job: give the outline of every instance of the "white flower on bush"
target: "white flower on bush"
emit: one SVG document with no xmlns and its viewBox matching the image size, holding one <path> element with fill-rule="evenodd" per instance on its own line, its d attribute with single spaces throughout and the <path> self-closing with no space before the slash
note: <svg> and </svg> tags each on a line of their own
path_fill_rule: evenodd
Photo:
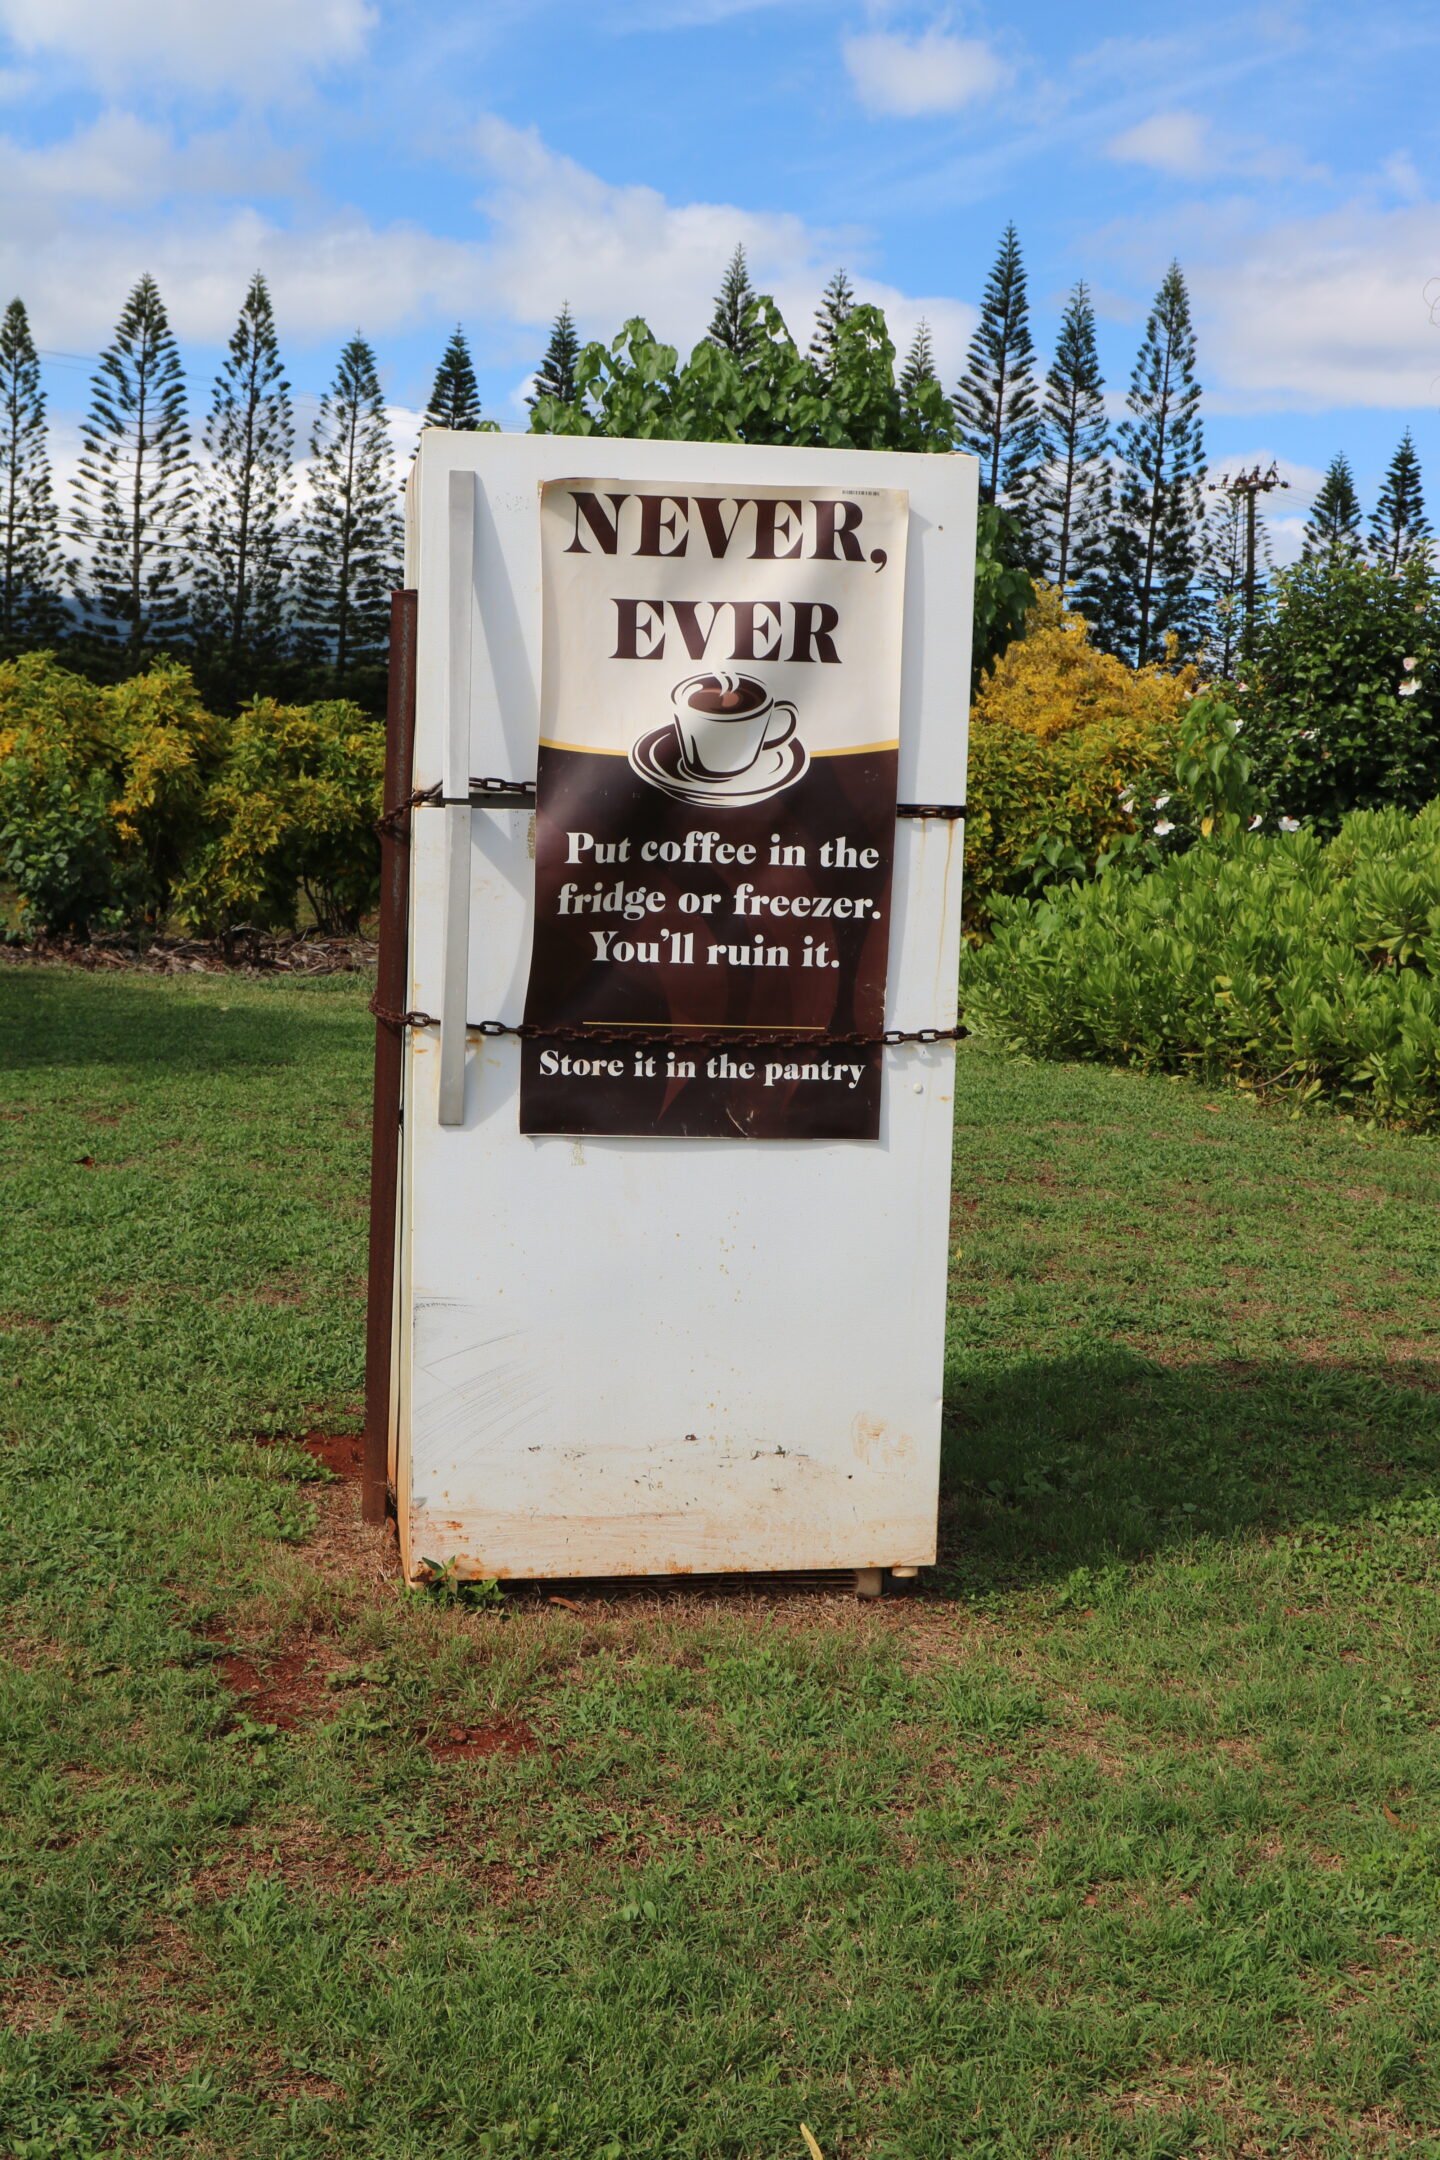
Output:
<svg viewBox="0 0 1440 2160">
<path fill-rule="evenodd" d="M 1420 685 L 1417 679 L 1412 678 L 1403 682 L 1398 686 L 1397 695 L 1401 697 L 1409 697 L 1414 695 L 1418 692 Z"/>
<path fill-rule="evenodd" d="M 1408 672 L 1413 671 L 1417 665 L 1417 660 L 1413 657 L 1405 657 L 1402 662 L 1402 666 Z"/>
<path fill-rule="evenodd" d="M 1279 831 L 1286 833 L 1298 832 L 1301 828 L 1300 821 L 1282 815 L 1278 820 Z"/>
<path fill-rule="evenodd" d="M 1316 730 L 1312 729 L 1308 729 L 1300 732 L 1297 740 L 1306 741 L 1315 740 Z"/>
<path fill-rule="evenodd" d="M 1256 814 L 1249 822 L 1249 830 L 1253 832 L 1260 829 L 1264 820 L 1260 814 Z"/>
<path fill-rule="evenodd" d="M 1172 821 L 1163 818 L 1156 821 L 1152 829 L 1156 837 L 1163 837 L 1169 834 L 1175 829 Z"/>
<path fill-rule="evenodd" d="M 1171 799 L 1170 795 L 1167 793 L 1157 796 L 1154 800 L 1154 807 L 1158 810 L 1163 810 Z"/>
<path fill-rule="evenodd" d="M 1119 793 L 1119 807 L 1127 814 L 1133 812 L 1135 805 L 1135 797 L 1129 790 Z"/>
</svg>

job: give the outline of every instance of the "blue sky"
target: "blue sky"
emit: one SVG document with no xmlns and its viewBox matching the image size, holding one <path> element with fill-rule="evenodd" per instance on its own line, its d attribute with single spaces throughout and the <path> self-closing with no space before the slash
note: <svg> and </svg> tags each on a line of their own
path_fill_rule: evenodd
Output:
<svg viewBox="0 0 1440 2160">
<path fill-rule="evenodd" d="M 74 0 L 0 0 L 0 287 L 23 295 L 48 362 L 62 465 L 93 359 L 141 270 L 159 277 L 201 402 L 250 270 L 268 273 L 303 419 L 329 376 L 339 344 L 358 325 L 376 345 L 399 439 L 426 396 L 438 351 L 456 319 L 470 335 L 488 411 L 508 427 L 524 424 L 523 387 L 563 298 L 587 335 L 607 335 L 635 311 L 682 346 L 701 334 L 726 259 L 737 240 L 802 337 L 822 284 L 837 265 L 886 309 L 902 346 L 922 315 L 931 324 L 947 385 L 957 372 L 1001 228 L 1012 217 L 1021 232 L 1041 353 L 1076 277 L 1092 284 L 1110 390 L 1122 398 L 1149 299 L 1174 255 L 1193 289 L 1211 462 L 1278 456 L 1294 487 L 1273 500 L 1283 556 L 1323 465 L 1346 448 L 1367 502 L 1406 424 L 1440 493 L 1440 139 L 1440 12 L 1432 4 L 1223 6 L 936 8 L 825 0 Z"/>
</svg>

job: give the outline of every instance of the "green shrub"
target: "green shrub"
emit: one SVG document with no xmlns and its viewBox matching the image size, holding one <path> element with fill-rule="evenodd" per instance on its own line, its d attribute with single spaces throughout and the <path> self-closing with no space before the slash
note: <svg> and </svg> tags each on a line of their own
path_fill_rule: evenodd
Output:
<svg viewBox="0 0 1440 2160">
<path fill-rule="evenodd" d="M 1308 1101 L 1322 1096 L 1366 1117 L 1418 1129 L 1440 1122 L 1440 801 L 1412 817 L 1396 810 L 1353 814 L 1329 843 L 1311 833 L 1217 837 L 1144 872 L 1119 862 L 1088 883 L 1055 887 L 1038 900 L 1001 898 L 994 906 L 991 941 L 966 957 L 962 984 L 967 1022 L 1001 1044 L 1038 1056 L 1093 1058 L 1159 1070 L 1232 1075 L 1243 1085 Z"/>
<path fill-rule="evenodd" d="M 206 793 L 202 810 L 207 833 L 174 897 L 178 914 L 199 929 L 216 932 L 242 920 L 273 930 L 294 926 L 302 893 L 322 930 L 332 933 L 354 932 L 378 895 L 379 847 L 374 825 L 382 806 L 384 727 L 344 700 L 296 708 L 257 698 L 231 724 L 225 763 Z"/>
<path fill-rule="evenodd" d="M 322 929 L 353 930 L 376 894 L 384 728 L 345 701 L 293 707 L 259 699 L 229 722 L 206 710 L 187 667 L 165 660 L 126 682 L 100 687 L 38 652 L 0 666 L 0 874 L 18 895 L 24 929 L 83 935 L 98 927 L 156 931 L 172 916 L 192 927 L 218 931 L 245 917 L 267 929 L 293 926 L 303 894 Z"/>
<path fill-rule="evenodd" d="M 1440 792 L 1440 590 L 1427 560 L 1418 558 L 1395 574 L 1383 566 L 1340 554 L 1308 560 L 1279 575 L 1257 627 L 1236 700 L 1268 823 L 1286 815 L 1331 833 L 1353 809 L 1397 807 L 1414 812 Z"/>
<path fill-rule="evenodd" d="M 56 666 L 49 655 L 36 652 L 0 665 L 0 871 L 20 900 L 22 928 L 83 935 L 115 904 L 118 850 L 110 813 L 101 692 L 88 681 Z"/>
<path fill-rule="evenodd" d="M 57 743 L 26 745 L 26 756 L 0 761 L 0 874 L 12 885 L 21 905 L 21 927 L 81 937 L 116 911 L 119 884 L 115 834 L 106 779 L 100 770 L 74 770 Z"/>
<path fill-rule="evenodd" d="M 157 924 L 165 916 L 175 878 L 198 834 L 203 789 L 223 750 L 223 726 L 203 709 L 187 669 L 166 660 L 127 682 L 102 687 L 56 664 L 48 653 L 31 653 L 0 667 L 0 867 L 21 898 L 25 927 L 83 935 L 96 924 Z"/>
<path fill-rule="evenodd" d="M 1047 862 L 1087 872 L 1101 853 L 1137 832 L 1136 803 L 1151 789 L 1162 752 L 1154 733 L 1124 717 L 1047 738 L 999 721 L 977 718 L 971 723 L 965 837 L 965 922 L 971 936 L 982 934 L 995 904 L 1005 893 L 1028 888 Z"/>
<path fill-rule="evenodd" d="M 1134 667 L 1093 647 L 1085 620 L 1065 610 L 1058 592 L 1041 587 L 1026 615 L 1025 634 L 1005 651 L 975 699 L 972 714 L 966 826 L 966 927 L 972 937 L 983 934 L 995 898 L 1042 889 L 1058 878 L 1084 877 L 1117 851 L 1156 860 L 1249 810 L 1248 759 L 1239 744 L 1236 714 L 1217 697 L 1197 695 L 1198 677 L 1193 667 Z"/>
</svg>

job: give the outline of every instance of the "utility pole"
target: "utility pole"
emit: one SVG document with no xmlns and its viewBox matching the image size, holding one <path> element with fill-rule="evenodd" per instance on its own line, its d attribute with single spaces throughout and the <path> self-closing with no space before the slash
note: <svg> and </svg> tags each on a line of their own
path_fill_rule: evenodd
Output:
<svg viewBox="0 0 1440 2160">
<path fill-rule="evenodd" d="M 1248 472 L 1243 470 L 1234 476 L 1223 474 L 1220 482 L 1210 484 L 1209 492 L 1225 492 L 1234 497 L 1244 497 L 1245 506 L 1244 639 L 1247 645 L 1253 624 L 1256 594 L 1256 496 L 1277 489 L 1288 489 L 1289 484 L 1279 478 L 1276 463 L 1272 462 L 1267 472 L 1262 474 L 1258 463 Z"/>
</svg>

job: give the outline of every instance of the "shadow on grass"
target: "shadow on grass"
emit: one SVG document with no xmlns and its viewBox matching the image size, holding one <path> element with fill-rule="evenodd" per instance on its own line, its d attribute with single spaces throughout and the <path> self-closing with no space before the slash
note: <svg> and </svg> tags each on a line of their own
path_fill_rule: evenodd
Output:
<svg viewBox="0 0 1440 2160">
<path fill-rule="evenodd" d="M 259 1068 L 274 1069 L 349 1054 L 373 1024 L 359 1003 L 338 1009 L 322 1001 L 267 1005 L 254 995 L 272 988 L 244 979 L 231 990 L 236 1002 L 227 1002 L 225 977 L 207 977 L 213 997 L 177 996 L 174 980 L 164 977 L 107 978 L 62 968 L 13 968 L 0 973 L 0 1055 L 11 1068 L 105 1067 L 109 1069 L 199 1074 Z M 298 987 L 294 979 L 273 985 L 276 993 Z"/>
<path fill-rule="evenodd" d="M 941 1564 L 935 1580 L 968 1591 L 1043 1586 L 1081 1568 L 1144 1560 L 1203 1536 L 1245 1541 L 1314 1520 L 1342 1523 L 1440 1474 L 1440 1395 L 1433 1365 L 1279 1359 L 1161 1366 L 1122 1349 L 1097 1349 L 1092 1354 L 977 1371 L 952 1368 L 947 1397 L 941 1500 Z"/>
</svg>

